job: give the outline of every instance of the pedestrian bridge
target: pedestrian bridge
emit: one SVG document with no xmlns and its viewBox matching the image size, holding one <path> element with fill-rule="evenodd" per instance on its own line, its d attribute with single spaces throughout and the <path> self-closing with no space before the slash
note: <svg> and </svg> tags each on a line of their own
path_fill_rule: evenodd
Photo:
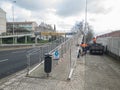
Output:
<svg viewBox="0 0 120 90">
<path fill-rule="evenodd" d="M 0 36 L 0 38 L 6 38 L 15 37 L 19 37 L 30 36 L 34 37 L 38 35 L 42 35 L 46 36 L 51 35 L 49 36 L 62 35 L 74 35 L 76 33 L 74 32 L 70 32 L 66 33 L 62 32 L 33 32 L 35 33 L 24 34 L 20 34 L 8 35 Z"/>
<path fill-rule="evenodd" d="M 0 36 L 0 38 L 8 38 L 15 37 L 19 37 L 30 36 L 34 36 L 34 34 L 17 34 L 13 35 L 10 35 Z"/>
</svg>

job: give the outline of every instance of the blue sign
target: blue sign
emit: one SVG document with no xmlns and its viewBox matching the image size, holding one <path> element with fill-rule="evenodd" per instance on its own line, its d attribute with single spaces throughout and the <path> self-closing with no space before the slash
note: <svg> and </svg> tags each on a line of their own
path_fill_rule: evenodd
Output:
<svg viewBox="0 0 120 90">
<path fill-rule="evenodd" d="M 57 60 L 59 59 L 59 53 L 57 49 L 54 53 L 54 59 Z"/>
<path fill-rule="evenodd" d="M 55 56 L 58 56 L 58 51 L 56 51 L 55 54 Z"/>
<path fill-rule="evenodd" d="M 69 32 L 71 33 L 66 33 L 66 35 L 73 35 L 77 33 L 74 32 Z"/>
</svg>

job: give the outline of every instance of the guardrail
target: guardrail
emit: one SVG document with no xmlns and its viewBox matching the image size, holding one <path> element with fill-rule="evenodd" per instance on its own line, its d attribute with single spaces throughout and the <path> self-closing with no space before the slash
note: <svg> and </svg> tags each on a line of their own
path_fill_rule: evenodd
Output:
<svg viewBox="0 0 120 90">
<path fill-rule="evenodd" d="M 27 33 L 23 32 L 25 33 L 13 33 L 15 34 L 9 33 L 1 35 L 0 36 L 5 36 L 14 35 L 18 35 L 29 34 L 35 34 L 33 33 Z"/>
</svg>

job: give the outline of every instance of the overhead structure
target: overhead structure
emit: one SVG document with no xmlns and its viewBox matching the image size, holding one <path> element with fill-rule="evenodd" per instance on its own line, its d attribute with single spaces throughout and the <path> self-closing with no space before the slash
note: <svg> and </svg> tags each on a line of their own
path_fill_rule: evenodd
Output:
<svg viewBox="0 0 120 90">
<path fill-rule="evenodd" d="M 52 32 L 42 32 L 39 34 L 47 36 L 48 35 L 54 36 L 59 35 L 65 35 L 65 33 Z"/>
<path fill-rule="evenodd" d="M 57 36 L 66 35 L 73 35 L 77 33 L 73 32 L 65 33 L 61 32 L 36 32 L 33 34 L 37 35 L 50 36 L 56 36 L 59 35 Z"/>
</svg>

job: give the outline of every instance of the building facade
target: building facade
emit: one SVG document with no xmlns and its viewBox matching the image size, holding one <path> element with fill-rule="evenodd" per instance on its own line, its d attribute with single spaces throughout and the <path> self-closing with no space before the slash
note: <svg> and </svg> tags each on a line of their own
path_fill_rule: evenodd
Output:
<svg viewBox="0 0 120 90">
<path fill-rule="evenodd" d="M 0 34 L 4 32 L 6 32 L 6 12 L 4 11 L 0 8 Z"/>
<path fill-rule="evenodd" d="M 37 28 L 36 26 L 36 31 L 39 32 L 55 32 L 56 30 L 57 29 L 53 29 L 51 25 L 43 23 L 41 23 Z"/>
<path fill-rule="evenodd" d="M 29 33 L 34 32 L 37 26 L 37 23 L 35 22 L 13 22 L 15 23 L 11 22 L 7 22 L 7 33 L 14 33 L 12 32 L 17 33 Z M 14 32 L 13 29 L 13 23 L 14 25 Z"/>
<path fill-rule="evenodd" d="M 48 32 L 56 32 L 56 29 L 54 25 L 54 30 L 51 25 L 43 23 L 42 23 L 37 27 L 36 28 L 35 32 L 38 36 L 39 35 L 41 36 L 39 38 L 44 40 L 48 40 L 53 36 L 49 35 L 40 35 L 41 32 L 47 33 Z"/>
<path fill-rule="evenodd" d="M 120 37 L 120 30 L 118 30 L 108 33 L 97 36 L 97 38 L 103 37 L 101 38 L 106 37 Z"/>
</svg>

